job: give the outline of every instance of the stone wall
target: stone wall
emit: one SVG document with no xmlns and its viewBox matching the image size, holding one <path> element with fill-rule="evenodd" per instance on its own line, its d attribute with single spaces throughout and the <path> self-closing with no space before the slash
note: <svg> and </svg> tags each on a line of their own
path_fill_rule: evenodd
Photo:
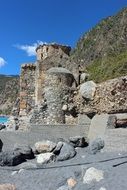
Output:
<svg viewBox="0 0 127 190">
<path fill-rule="evenodd" d="M 41 103 L 43 90 L 42 87 L 42 85 L 44 81 L 44 77 L 43 73 L 44 71 L 42 69 L 42 63 L 39 61 L 36 62 L 36 66 L 35 81 L 35 104 L 37 105 Z"/>
<path fill-rule="evenodd" d="M 23 64 L 21 67 L 20 84 L 20 111 L 19 115 L 22 116 L 27 115 L 35 105 L 35 71 L 36 67 L 35 64 Z"/>
<path fill-rule="evenodd" d="M 35 81 L 35 85 L 36 83 L 35 88 L 35 101 L 36 105 L 39 105 L 43 102 L 44 98 L 44 91 L 45 83 L 46 71 L 53 66 L 52 65 L 52 64 L 47 63 L 43 63 L 43 61 L 37 61 L 36 64 L 36 68 Z"/>
</svg>

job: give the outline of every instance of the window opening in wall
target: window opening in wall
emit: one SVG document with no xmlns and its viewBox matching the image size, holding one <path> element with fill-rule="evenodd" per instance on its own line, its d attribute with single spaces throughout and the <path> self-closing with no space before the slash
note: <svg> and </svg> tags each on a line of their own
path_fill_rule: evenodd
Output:
<svg viewBox="0 0 127 190">
<path fill-rule="evenodd" d="M 43 59 L 43 53 L 41 53 L 41 59 Z"/>
<path fill-rule="evenodd" d="M 78 85 L 80 85 L 81 73 L 81 67 L 82 66 L 78 65 L 79 76 L 78 77 Z"/>
<path fill-rule="evenodd" d="M 63 81 L 62 80 L 59 76 L 59 82 Z"/>
</svg>

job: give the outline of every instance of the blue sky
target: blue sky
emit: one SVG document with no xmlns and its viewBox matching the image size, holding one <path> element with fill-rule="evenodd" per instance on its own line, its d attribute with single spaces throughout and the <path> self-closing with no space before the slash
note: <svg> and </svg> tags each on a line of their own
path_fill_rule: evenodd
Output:
<svg viewBox="0 0 127 190">
<path fill-rule="evenodd" d="M 34 53 L 35 46 L 39 43 L 48 42 L 46 43 L 55 42 L 62 44 L 66 44 L 74 47 L 78 39 L 86 32 L 101 20 L 101 19 L 114 14 L 124 7 L 127 7 L 127 0 L 0 0 L 0 74 L 20 74 L 20 66 L 22 63 L 34 61 L 36 60 Z"/>
</svg>

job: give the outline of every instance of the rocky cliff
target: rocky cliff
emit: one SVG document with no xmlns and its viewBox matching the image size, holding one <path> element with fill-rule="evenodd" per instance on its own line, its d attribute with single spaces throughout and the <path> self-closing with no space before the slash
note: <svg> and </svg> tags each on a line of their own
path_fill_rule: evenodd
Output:
<svg viewBox="0 0 127 190">
<path fill-rule="evenodd" d="M 77 44 L 75 48 L 72 52 L 72 56 L 75 61 L 76 61 L 82 66 L 83 70 L 87 70 L 91 75 L 91 78 L 95 80 L 97 82 L 105 81 L 105 80 L 121 76 L 126 74 L 127 72 L 127 8 L 123 8 L 117 15 L 113 16 L 111 16 L 103 20 L 89 31 L 83 35 L 77 43 Z"/>
<path fill-rule="evenodd" d="M 2 114 L 6 115 L 10 114 L 11 111 L 15 101 L 16 101 L 17 97 L 18 97 L 19 89 L 19 78 L 18 76 L 14 76 L 0 75 L 0 114 Z"/>
</svg>

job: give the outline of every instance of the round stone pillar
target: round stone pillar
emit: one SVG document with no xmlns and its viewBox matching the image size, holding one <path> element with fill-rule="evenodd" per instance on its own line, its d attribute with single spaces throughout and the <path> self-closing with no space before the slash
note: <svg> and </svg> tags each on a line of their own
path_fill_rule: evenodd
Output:
<svg viewBox="0 0 127 190">
<path fill-rule="evenodd" d="M 47 124 L 64 124 L 65 122 L 65 113 L 63 109 L 62 110 L 63 105 L 67 105 L 69 95 L 70 91 L 70 87 L 71 87 L 74 81 L 74 77 L 72 73 L 66 69 L 64 68 L 59 67 L 55 67 L 50 69 L 49 69 L 46 74 L 45 83 L 45 91 L 44 89 L 45 94 L 45 98 L 47 101 Z"/>
</svg>

